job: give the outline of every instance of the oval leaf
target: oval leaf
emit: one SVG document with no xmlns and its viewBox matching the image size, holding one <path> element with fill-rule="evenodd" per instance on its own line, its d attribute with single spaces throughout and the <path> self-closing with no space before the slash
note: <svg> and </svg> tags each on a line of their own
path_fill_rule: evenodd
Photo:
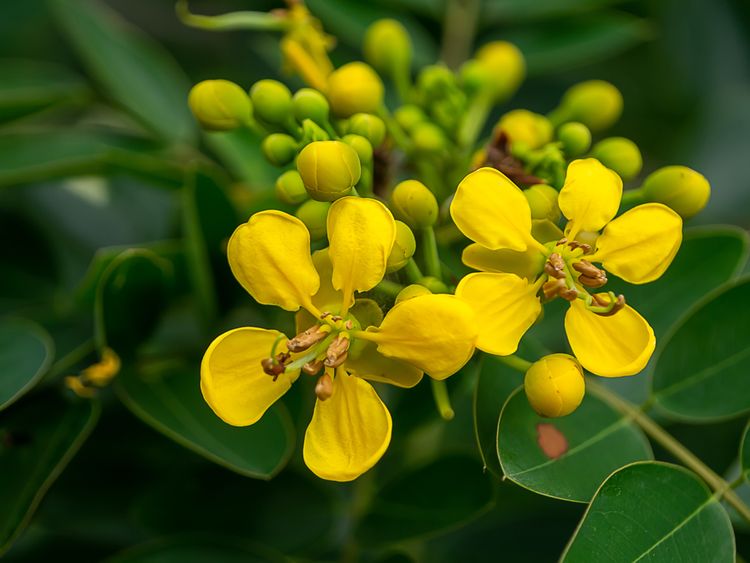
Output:
<svg viewBox="0 0 750 563">
<path fill-rule="evenodd" d="M 573 502 L 588 502 L 604 479 L 614 470 L 631 462 L 653 458 L 649 443 L 639 428 L 628 418 L 612 408 L 589 390 L 580 407 L 572 414 L 562 418 L 550 419 L 541 417 L 532 410 L 521 386 L 507 401 L 500 415 L 497 437 L 497 452 L 503 472 L 510 480 L 537 493 Z"/>
<path fill-rule="evenodd" d="M 250 542 L 223 538 L 176 536 L 177 537 L 161 538 L 128 549 L 107 559 L 106 563 L 178 563 L 208 561 L 215 563 L 283 563 L 289 560 L 283 556 L 269 549 Z"/>
<path fill-rule="evenodd" d="M 655 462 L 633 463 L 613 473 L 599 489 L 562 557 L 562 561 L 579 563 L 607 561 L 611 563 L 641 561 L 668 563 L 687 560 L 733 563 L 735 550 L 733 531 L 727 514 L 706 486 L 694 474 L 683 468 L 670 464 Z"/>
<path fill-rule="evenodd" d="M 0 410 L 6 408 L 31 389 L 48 370 L 54 357 L 54 344 L 51 337 L 44 328 L 33 322 L 22 319 L 3 319 L 0 323 L 0 377 Z"/>
<path fill-rule="evenodd" d="M 750 480 L 750 424 L 749 422 L 745 429 L 740 448 L 740 460 L 742 471 L 746 480 Z"/>
</svg>

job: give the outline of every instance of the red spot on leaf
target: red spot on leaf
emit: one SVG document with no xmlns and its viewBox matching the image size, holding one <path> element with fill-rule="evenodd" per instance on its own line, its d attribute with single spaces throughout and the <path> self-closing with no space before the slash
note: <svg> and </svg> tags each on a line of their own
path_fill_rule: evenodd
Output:
<svg viewBox="0 0 750 563">
<path fill-rule="evenodd" d="M 537 441 L 541 449 L 546 456 L 552 459 L 557 459 L 568 451 L 568 442 L 563 433 L 552 424 L 546 423 L 540 423 L 536 425 L 537 433 Z"/>
</svg>

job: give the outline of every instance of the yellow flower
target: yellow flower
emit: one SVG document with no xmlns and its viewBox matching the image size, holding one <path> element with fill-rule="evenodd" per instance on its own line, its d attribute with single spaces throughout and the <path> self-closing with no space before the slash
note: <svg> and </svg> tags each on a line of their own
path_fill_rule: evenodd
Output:
<svg viewBox="0 0 750 563">
<path fill-rule="evenodd" d="M 228 245 L 228 258 L 235 277 L 257 302 L 297 312 L 298 335 L 290 340 L 278 331 L 259 328 L 236 328 L 216 338 L 205 353 L 201 368 L 201 388 L 205 399 L 217 415 L 230 425 L 245 426 L 258 421 L 267 409 L 289 389 L 301 372 L 319 377 L 316 389 L 317 399 L 311 423 L 306 430 L 303 453 L 306 464 L 319 477 L 339 481 L 351 481 L 372 467 L 387 449 L 391 435 L 391 415 L 367 379 L 409 388 L 417 384 L 425 373 L 442 380 L 461 368 L 472 355 L 476 338 L 472 309 L 453 295 L 424 295 L 395 305 L 384 318 L 377 304 L 367 299 L 355 299 L 355 292 L 369 291 L 383 278 L 396 234 L 396 225 L 389 209 L 374 199 L 343 197 L 331 205 L 327 220 L 329 248 L 310 254 L 310 234 L 299 219 L 275 210 L 257 213 L 235 231 Z"/>
<path fill-rule="evenodd" d="M 595 374 L 612 377 L 636 374 L 644 368 L 655 348 L 655 337 L 647 321 L 625 303 L 624 297 L 611 293 L 589 293 L 607 284 L 606 270 L 631 283 L 641 284 L 656 280 L 669 266 L 682 241 L 682 220 L 673 210 L 661 204 L 650 203 L 638 206 L 616 218 L 622 194 L 622 180 L 594 158 L 572 161 L 557 203 L 567 220 L 565 238 L 537 240 L 532 233 L 532 220 L 528 202 L 521 190 L 499 171 L 484 167 L 465 177 L 458 188 L 451 206 L 451 214 L 458 228 L 475 243 L 464 249 L 463 262 L 482 272 L 470 274 L 459 283 L 455 294 L 474 307 L 479 325 L 478 348 L 497 355 L 509 355 L 516 351 L 521 338 L 541 312 L 540 292 L 545 300 L 560 296 L 571 303 L 565 319 L 566 333 L 573 352 L 585 368 Z"/>
</svg>

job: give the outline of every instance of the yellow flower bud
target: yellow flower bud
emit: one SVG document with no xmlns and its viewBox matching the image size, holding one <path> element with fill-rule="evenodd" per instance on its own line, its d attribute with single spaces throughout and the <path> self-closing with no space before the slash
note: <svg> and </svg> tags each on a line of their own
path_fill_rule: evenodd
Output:
<svg viewBox="0 0 750 563">
<path fill-rule="evenodd" d="M 415 105 L 408 104 L 398 108 L 394 113 L 394 118 L 399 126 L 406 132 L 410 133 L 417 124 L 427 121 L 427 117 L 421 108 Z"/>
<path fill-rule="evenodd" d="M 344 65 L 330 74 L 329 78 L 327 96 L 334 114 L 341 117 L 348 117 L 356 113 L 376 113 L 383 104 L 384 88 L 382 81 L 370 66 L 361 62 L 352 62 Z"/>
<path fill-rule="evenodd" d="M 261 147 L 263 154 L 270 163 L 277 166 L 284 166 L 293 161 L 297 148 L 297 143 L 294 138 L 288 135 L 279 133 L 274 133 L 267 136 L 262 142 Z"/>
<path fill-rule="evenodd" d="M 323 94 L 318 91 L 311 88 L 302 88 L 295 93 L 292 99 L 292 109 L 296 120 L 301 123 L 307 118 L 318 124 L 324 124 L 328 122 L 330 109 L 329 103 Z"/>
<path fill-rule="evenodd" d="M 326 235 L 327 214 L 331 204 L 327 202 L 308 200 L 301 205 L 295 214 L 305 225 L 310 233 L 311 240 L 315 241 L 323 239 Z"/>
<path fill-rule="evenodd" d="M 522 52 L 514 45 L 505 41 L 494 41 L 483 46 L 477 51 L 475 58 L 489 69 L 489 76 L 492 81 L 488 84 L 492 89 L 495 101 L 503 101 L 515 93 L 525 77 L 526 69 L 525 61 Z"/>
<path fill-rule="evenodd" d="M 566 156 L 571 158 L 580 156 L 587 152 L 591 145 L 591 132 L 584 124 L 577 122 L 570 122 L 561 125 L 557 132 L 557 138 L 562 144 L 563 150 Z"/>
<path fill-rule="evenodd" d="M 348 126 L 348 132 L 354 134 L 364 137 L 371 143 L 372 147 L 377 147 L 381 145 L 385 138 L 386 130 L 386 126 L 382 119 L 374 115 L 363 113 L 357 113 L 350 118 Z"/>
<path fill-rule="evenodd" d="M 435 196 L 424 184 L 416 180 L 406 180 L 398 184 L 394 189 L 391 195 L 391 208 L 395 216 L 413 229 L 420 229 L 433 226 L 437 220 L 438 214 L 438 205 Z"/>
<path fill-rule="evenodd" d="M 565 121 L 578 121 L 586 125 L 592 131 L 596 132 L 604 130 L 614 124 L 619 118 L 622 112 L 623 104 L 623 99 L 619 90 L 613 84 L 600 80 L 590 80 L 574 85 L 564 94 L 558 111 Z"/>
<path fill-rule="evenodd" d="M 414 235 L 410 228 L 403 222 L 395 220 L 396 230 L 396 237 L 390 254 L 387 260 L 386 272 L 389 273 L 395 272 L 403 268 L 414 254 L 416 250 L 416 243 Z"/>
<path fill-rule="evenodd" d="M 537 220 L 541 220 L 546 219 L 554 223 L 560 218 L 560 210 L 557 203 L 558 195 L 557 190 L 550 186 L 545 184 L 538 184 L 528 188 L 523 192 L 529 204 L 531 211 L 532 219 Z"/>
<path fill-rule="evenodd" d="M 288 170 L 279 176 L 275 184 L 275 192 L 280 201 L 292 205 L 300 204 L 308 198 L 308 195 L 301 177 L 296 170 Z"/>
<path fill-rule="evenodd" d="M 366 31 L 363 44 L 363 51 L 365 58 L 374 68 L 383 73 L 394 73 L 405 68 L 409 68 L 411 64 L 412 52 L 411 40 L 407 31 L 401 23 L 393 19 L 381 19 L 374 22 Z"/>
<path fill-rule="evenodd" d="M 411 136 L 414 148 L 418 152 L 426 154 L 434 154 L 443 151 L 447 145 L 447 140 L 443 130 L 432 122 L 427 121 L 416 125 L 411 132 Z"/>
<path fill-rule="evenodd" d="M 432 293 L 429 289 L 422 285 L 417 284 L 413 284 L 405 287 L 399 292 L 395 299 L 395 304 L 417 297 L 424 295 L 428 295 Z"/>
<path fill-rule="evenodd" d="M 543 116 L 524 109 L 517 109 L 509 112 L 501 117 L 496 126 L 496 130 L 502 130 L 508 137 L 511 143 L 522 143 L 529 149 L 537 149 L 551 141 L 553 129 L 551 124 L 547 118 Z"/>
<path fill-rule="evenodd" d="M 373 153 L 373 148 L 369 141 L 363 136 L 355 134 L 349 134 L 342 137 L 342 141 L 353 148 L 357 154 L 361 164 L 365 164 L 372 161 Z"/>
<path fill-rule="evenodd" d="M 585 393 L 585 382 L 581 366 L 575 358 L 566 354 L 551 354 L 532 364 L 525 374 L 524 387 L 529 403 L 539 415 L 547 417 L 558 417 L 565 416 L 575 411 L 582 401 Z"/>
<path fill-rule="evenodd" d="M 251 119 L 252 113 L 252 107 L 250 99 L 243 89 L 235 83 L 225 80 L 205 80 L 193 86 L 188 97 L 188 104 L 196 119 L 204 129 L 214 131 L 224 131 L 234 129 L 248 123 Z"/>
<path fill-rule="evenodd" d="M 297 158 L 297 169 L 311 197 L 319 201 L 331 201 L 348 194 L 353 186 L 359 181 L 361 173 L 361 167 L 359 159 L 355 150 L 344 142 L 338 141 L 317 141 L 309 144 L 302 149 Z"/>
<path fill-rule="evenodd" d="M 634 142 L 628 139 L 621 137 L 611 137 L 598 142 L 592 149 L 591 155 L 603 164 L 617 173 L 624 180 L 630 180 L 636 177 L 641 171 L 643 162 L 640 150 Z"/>
<path fill-rule="evenodd" d="M 648 176 L 645 180 L 641 188 L 647 201 L 658 202 L 667 205 L 685 219 L 692 217 L 702 210 L 706 205 L 710 197 L 711 189 L 709 182 L 703 175 L 685 166 L 674 165 L 661 168 Z"/>
<path fill-rule="evenodd" d="M 265 122 L 278 125 L 282 124 L 289 119 L 292 109 L 292 100 L 291 93 L 285 85 L 278 81 L 270 79 L 265 79 L 257 82 L 253 85 L 250 91 L 250 95 L 256 115 Z"/>
</svg>

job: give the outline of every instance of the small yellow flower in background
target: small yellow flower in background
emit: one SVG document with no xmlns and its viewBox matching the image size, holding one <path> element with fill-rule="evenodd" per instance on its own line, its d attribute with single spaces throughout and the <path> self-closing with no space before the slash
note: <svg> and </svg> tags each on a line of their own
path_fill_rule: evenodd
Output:
<svg viewBox="0 0 750 563">
<path fill-rule="evenodd" d="M 259 328 L 237 328 L 217 337 L 205 353 L 201 368 L 201 388 L 205 399 L 217 415 L 230 425 L 247 426 L 259 420 L 266 410 L 290 388 L 302 372 L 317 377 L 315 410 L 306 432 L 303 453 L 306 465 L 321 478 L 339 481 L 351 481 L 372 467 L 389 446 L 392 425 L 390 413 L 367 380 L 389 383 L 401 387 L 414 387 L 425 373 L 440 380 L 458 371 L 473 354 L 476 337 L 472 308 L 453 295 L 422 295 L 395 305 L 384 318 L 378 306 L 369 299 L 355 299 L 355 292 L 368 291 L 383 279 L 396 235 L 396 224 L 388 208 L 374 199 L 343 197 L 331 205 L 327 220 L 329 248 L 310 254 L 310 234 L 300 219 L 276 210 L 257 213 L 235 231 L 228 244 L 228 258 L 235 277 L 257 302 L 297 312 L 298 335 L 289 339 L 278 331 Z"/>
<path fill-rule="evenodd" d="M 571 302 L 565 320 L 565 329 L 573 352 L 584 368 L 598 375 L 612 377 L 636 374 L 644 368 L 655 348 L 655 337 L 647 321 L 625 303 L 624 297 L 608 293 L 590 293 L 606 284 L 608 271 L 631 283 L 642 284 L 655 280 L 663 274 L 676 254 L 682 239 L 682 220 L 678 214 L 662 204 L 651 203 L 637 206 L 615 219 L 622 195 L 622 180 L 594 158 L 571 161 L 558 201 L 560 209 L 568 220 L 563 237 L 535 239 L 538 223 L 532 221 L 528 202 L 521 190 L 503 174 L 493 168 L 483 168 L 471 173 L 460 183 L 451 206 L 451 214 L 458 228 L 475 243 L 465 249 L 462 257 L 465 264 L 482 272 L 470 274 L 459 283 L 455 294 L 474 307 L 480 333 L 476 347 L 493 354 L 506 355 L 514 353 L 522 336 L 536 320 L 541 310 L 540 291 L 545 300 L 561 297 Z"/>
</svg>

